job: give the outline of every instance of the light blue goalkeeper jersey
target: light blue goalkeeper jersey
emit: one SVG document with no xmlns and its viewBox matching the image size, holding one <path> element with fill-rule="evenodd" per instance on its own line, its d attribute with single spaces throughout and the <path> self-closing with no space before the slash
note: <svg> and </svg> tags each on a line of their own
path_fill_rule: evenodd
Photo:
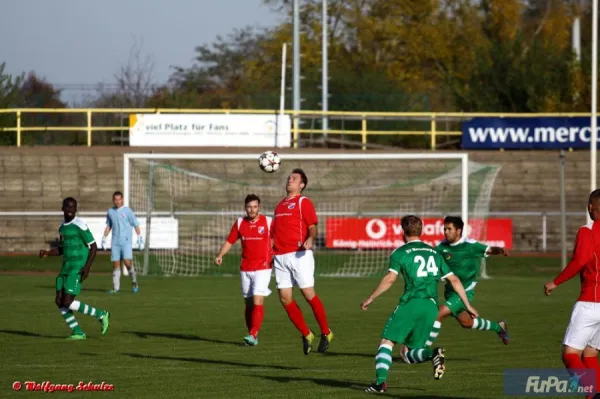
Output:
<svg viewBox="0 0 600 399">
<path fill-rule="evenodd" d="M 112 232 L 112 242 L 116 244 L 123 244 L 127 242 L 132 243 L 132 236 L 133 228 L 139 226 L 139 222 L 131 209 L 125 205 L 119 208 L 113 207 L 108 210 L 106 222 L 107 226 L 111 228 Z"/>
</svg>

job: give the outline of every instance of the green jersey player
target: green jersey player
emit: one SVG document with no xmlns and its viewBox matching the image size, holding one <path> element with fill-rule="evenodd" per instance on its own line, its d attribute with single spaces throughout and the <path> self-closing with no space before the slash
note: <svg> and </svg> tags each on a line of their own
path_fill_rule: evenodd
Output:
<svg viewBox="0 0 600 399">
<path fill-rule="evenodd" d="M 477 311 L 471 307 L 464 289 L 459 279 L 452 272 L 441 255 L 430 246 L 420 241 L 423 224 L 418 217 L 410 215 L 402 218 L 401 223 L 404 234 L 405 245 L 395 250 L 390 257 L 388 273 L 369 297 L 361 303 L 361 309 L 366 310 L 373 300 L 388 290 L 397 279 L 398 274 L 402 274 L 405 281 L 405 289 L 398 305 L 389 317 L 381 335 L 381 340 L 375 360 L 376 366 L 376 381 L 367 388 L 365 392 L 385 392 L 387 388 L 386 383 L 392 360 L 393 346 L 397 343 L 420 349 L 412 351 L 415 358 L 421 362 L 432 360 L 435 379 L 441 378 L 445 370 L 445 357 L 443 348 L 431 349 L 425 345 L 430 338 L 430 331 L 438 313 L 438 299 L 437 285 L 440 280 L 447 280 L 461 299 L 465 308 L 473 317 L 477 317 Z"/>
<path fill-rule="evenodd" d="M 445 239 L 435 247 L 436 251 L 442 255 L 452 271 L 457 275 L 466 290 L 470 302 L 474 299 L 481 259 L 490 255 L 502 255 L 507 256 L 508 252 L 502 247 L 490 247 L 474 240 L 463 237 L 464 221 L 459 217 L 448 216 L 444 220 L 444 231 Z M 481 318 L 471 318 L 454 289 L 450 286 L 446 285 L 444 294 L 445 302 L 441 307 L 431 332 L 431 339 L 426 343 L 429 347 L 437 337 L 443 320 L 451 315 L 456 319 L 463 328 L 473 329 L 483 331 L 492 331 L 496 332 L 504 344 L 508 344 L 509 340 L 506 321 L 496 322 Z M 415 363 L 410 357 L 404 356 L 404 360 L 409 363 Z M 403 348 L 402 352 L 406 355 L 408 348 Z"/>
<path fill-rule="evenodd" d="M 73 311 L 78 311 L 84 314 L 96 317 L 101 325 L 101 331 L 103 335 L 108 331 L 110 314 L 108 311 L 100 310 L 76 300 L 75 297 L 80 294 L 82 282 L 88 278 L 91 266 L 96 254 L 97 248 L 94 238 L 87 225 L 82 220 L 75 216 L 77 211 L 77 201 L 72 197 L 64 199 L 62 208 L 64 215 L 64 221 L 59 228 L 60 242 L 58 247 L 50 250 L 40 250 L 40 257 L 51 256 L 63 256 L 62 267 L 56 279 L 56 304 L 59 308 L 67 325 L 72 329 L 72 335 L 67 339 L 78 340 L 86 339 L 86 335 L 76 321 Z"/>
</svg>

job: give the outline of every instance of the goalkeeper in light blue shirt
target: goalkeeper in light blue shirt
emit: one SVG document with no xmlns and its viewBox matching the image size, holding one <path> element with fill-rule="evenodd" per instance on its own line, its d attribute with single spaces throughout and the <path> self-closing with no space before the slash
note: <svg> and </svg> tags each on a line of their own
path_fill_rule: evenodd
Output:
<svg viewBox="0 0 600 399">
<path fill-rule="evenodd" d="M 102 248 L 106 250 L 106 240 L 112 229 L 111 252 L 111 260 L 114 266 L 113 273 L 113 289 L 108 293 L 118 293 L 120 289 L 121 266 L 121 262 L 123 262 L 132 279 L 133 291 L 135 293 L 139 292 L 139 287 L 137 283 L 136 272 L 132 263 L 133 255 L 133 236 L 132 231 L 134 227 L 137 235 L 137 245 L 138 249 L 142 250 L 142 241 L 141 232 L 138 221 L 133 211 L 128 207 L 123 205 L 123 195 L 119 190 L 113 194 L 113 202 L 114 206 L 108 210 L 107 214 L 106 225 L 102 242 Z"/>
</svg>

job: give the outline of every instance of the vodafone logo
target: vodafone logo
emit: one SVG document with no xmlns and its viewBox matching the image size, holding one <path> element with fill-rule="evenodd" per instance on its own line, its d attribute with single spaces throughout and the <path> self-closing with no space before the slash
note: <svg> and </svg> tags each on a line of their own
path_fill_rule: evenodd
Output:
<svg viewBox="0 0 600 399">
<path fill-rule="evenodd" d="M 387 226 L 382 220 L 378 219 L 372 219 L 366 224 L 365 229 L 366 233 L 369 238 L 375 240 L 383 238 L 387 232 Z"/>
</svg>

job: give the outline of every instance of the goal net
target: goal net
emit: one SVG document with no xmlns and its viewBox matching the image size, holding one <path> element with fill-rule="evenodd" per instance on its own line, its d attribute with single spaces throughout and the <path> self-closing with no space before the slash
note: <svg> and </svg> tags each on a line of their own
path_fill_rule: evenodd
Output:
<svg viewBox="0 0 600 399">
<path fill-rule="evenodd" d="M 493 185 L 499 168 L 493 165 L 484 165 L 469 161 L 467 154 L 429 153 L 401 154 L 281 154 L 282 164 L 279 171 L 270 174 L 259 170 L 257 154 L 126 154 L 124 160 L 124 191 L 126 204 L 137 213 L 145 237 L 143 250 L 135 252 L 134 261 L 143 274 L 176 275 L 233 274 L 239 271 L 240 245 L 236 243 L 219 268 L 214 265 L 213 260 L 237 218 L 244 215 L 244 197 L 252 192 L 260 197 L 263 214 L 272 215 L 275 206 L 285 195 L 285 180 L 293 168 L 303 168 L 308 177 L 308 184 L 303 194 L 314 202 L 319 219 L 319 233 L 315 245 L 316 274 L 334 276 L 364 276 L 379 275 L 385 272 L 391 250 L 403 244 L 399 218 L 410 213 L 421 217 L 424 223 L 422 240 L 434 245 L 443 238 L 443 216 L 460 215 L 469 225 L 467 232 L 470 238 L 486 241 L 487 217 Z"/>
</svg>

